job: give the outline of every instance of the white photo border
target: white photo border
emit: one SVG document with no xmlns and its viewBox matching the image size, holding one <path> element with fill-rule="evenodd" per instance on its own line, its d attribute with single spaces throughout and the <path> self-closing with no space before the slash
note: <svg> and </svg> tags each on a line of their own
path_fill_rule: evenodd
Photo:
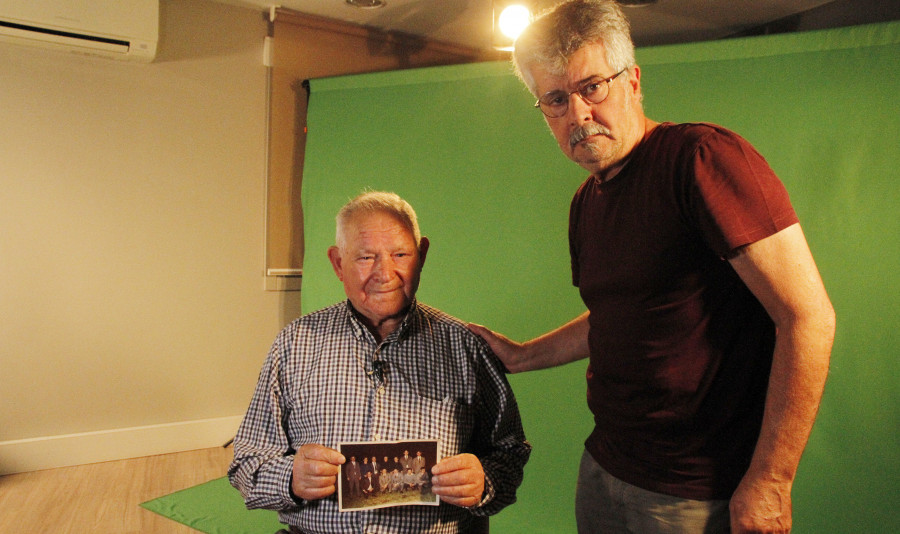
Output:
<svg viewBox="0 0 900 534">
<path fill-rule="evenodd" d="M 431 469 L 439 460 L 440 442 L 436 440 L 406 440 L 404 441 L 379 441 L 338 443 L 337 450 L 346 457 L 346 462 L 340 468 L 338 477 L 337 492 L 340 512 L 349 512 L 388 507 L 414 505 L 436 506 L 440 505 L 440 498 L 431 492 Z M 414 466 L 416 456 L 421 456 L 419 472 L 399 474 L 405 464 L 403 451 L 407 451 L 410 465 Z M 380 473 L 376 476 L 366 476 L 366 471 L 371 472 L 371 457 L 376 457 L 376 467 Z M 383 469 L 387 476 L 387 488 L 383 486 L 381 480 Z M 359 482 L 355 484 L 349 478 L 359 472 Z M 351 460 L 356 457 L 356 466 L 352 465 Z M 388 460 L 388 465 L 382 465 L 386 456 Z M 393 476 L 395 468 L 400 477 Z"/>
</svg>

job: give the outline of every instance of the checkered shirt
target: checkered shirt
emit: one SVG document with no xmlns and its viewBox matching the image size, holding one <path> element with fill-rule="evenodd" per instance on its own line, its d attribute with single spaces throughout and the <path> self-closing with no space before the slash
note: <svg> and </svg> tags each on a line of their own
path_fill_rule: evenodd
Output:
<svg viewBox="0 0 900 534">
<path fill-rule="evenodd" d="M 464 533 L 476 516 L 492 515 L 513 502 L 531 449 L 524 435 L 515 398 L 499 362 L 484 342 L 466 329 L 464 323 L 436 309 L 415 301 L 400 327 L 379 344 L 352 311 L 348 300 L 299 318 L 286 327 L 276 339 L 264 363 L 251 403 L 234 441 L 234 460 L 228 471 L 230 481 L 242 494 L 248 508 L 278 509 L 281 521 L 310 533 Z M 477 455 L 485 471 L 486 492 L 480 505 L 466 510 L 443 502 L 438 506 L 403 506 L 339 513 L 336 495 L 313 501 L 297 500 L 289 493 L 294 453 L 302 444 L 317 443 L 334 449 L 341 442 L 439 440 L 440 458 L 467 452 Z M 372 365 L 376 359 L 383 363 L 383 379 L 379 381 Z"/>
</svg>

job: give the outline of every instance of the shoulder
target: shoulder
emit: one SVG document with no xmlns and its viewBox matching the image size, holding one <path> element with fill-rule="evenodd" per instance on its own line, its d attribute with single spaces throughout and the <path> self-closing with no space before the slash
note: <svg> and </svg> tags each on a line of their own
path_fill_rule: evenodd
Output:
<svg viewBox="0 0 900 534">
<path fill-rule="evenodd" d="M 459 319 L 451 315 L 436 308 L 421 302 L 417 302 L 416 311 L 420 318 L 424 318 L 434 323 L 440 324 L 443 327 L 453 330 L 461 328 L 465 329 L 465 324 Z"/>
<path fill-rule="evenodd" d="M 745 138 L 728 128 L 712 123 L 699 122 L 697 123 L 663 123 L 656 127 L 642 147 L 644 167 L 650 169 L 664 167 L 674 171 L 670 176 L 678 184 L 685 186 L 691 185 L 698 175 L 708 176 L 714 180 L 730 179 L 733 175 L 743 173 L 745 168 L 764 169 L 768 168 L 764 158 Z M 722 172 L 730 168 L 734 172 Z"/>
<path fill-rule="evenodd" d="M 673 145 L 689 147 L 708 142 L 715 142 L 721 139 L 742 139 L 738 134 L 722 126 L 713 123 L 703 122 L 695 122 L 679 123 L 663 122 L 653 129 L 645 144 L 655 148 L 660 145 L 666 146 Z"/>
<path fill-rule="evenodd" d="M 314 330 L 329 326 L 336 321 L 344 319 L 348 316 L 348 312 L 346 302 L 342 301 L 301 316 L 295 319 L 285 327 L 282 331 L 284 333 L 296 332 L 304 330 Z"/>
<path fill-rule="evenodd" d="M 421 317 L 425 319 L 422 324 L 426 330 L 432 334 L 436 334 L 444 338 L 448 342 L 452 350 L 457 354 L 464 357 L 469 364 L 479 368 L 495 368 L 501 371 L 505 369 L 500 361 L 483 339 L 468 329 L 466 322 L 433 307 L 419 303 L 418 307 Z"/>
<path fill-rule="evenodd" d="M 281 330 L 276 339 L 275 344 L 280 346 L 281 351 L 292 353 L 302 349 L 308 349 L 319 346 L 349 331 L 349 312 L 345 302 L 340 302 L 327 307 L 304 315 L 295 319 Z"/>
<path fill-rule="evenodd" d="M 687 150 L 692 151 L 702 147 L 713 147 L 718 150 L 732 146 L 751 147 L 750 142 L 734 131 L 717 124 L 704 122 L 682 123 L 678 124 L 668 123 L 660 125 L 661 130 L 659 136 L 663 143 L 677 143 Z"/>
<path fill-rule="evenodd" d="M 475 340 L 480 339 L 477 335 L 468 330 L 466 322 L 436 308 L 420 302 L 417 306 L 417 312 L 420 318 L 425 320 L 432 326 L 437 326 L 447 333 L 467 339 Z"/>
</svg>

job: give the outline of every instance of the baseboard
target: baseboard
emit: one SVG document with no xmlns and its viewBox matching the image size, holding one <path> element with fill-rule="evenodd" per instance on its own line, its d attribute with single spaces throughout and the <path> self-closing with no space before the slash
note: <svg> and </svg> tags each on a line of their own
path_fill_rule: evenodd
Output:
<svg viewBox="0 0 900 534">
<path fill-rule="evenodd" d="M 140 457 L 221 446 L 233 437 L 243 416 L 227 417 L 82 433 L 34 438 L 0 442 L 0 475 Z"/>
</svg>

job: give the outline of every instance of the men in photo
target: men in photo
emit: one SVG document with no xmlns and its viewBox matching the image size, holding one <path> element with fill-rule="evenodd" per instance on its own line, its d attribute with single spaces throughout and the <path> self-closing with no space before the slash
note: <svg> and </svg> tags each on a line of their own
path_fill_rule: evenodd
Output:
<svg viewBox="0 0 900 534">
<path fill-rule="evenodd" d="M 373 494 L 376 490 L 375 482 L 373 484 L 373 475 L 371 471 L 367 471 L 361 482 L 362 490 L 363 495 L 367 497 Z"/>
<path fill-rule="evenodd" d="M 399 460 L 401 469 L 404 473 L 412 468 L 412 458 L 411 458 L 408 450 L 404 450 L 403 454 Z"/>
<path fill-rule="evenodd" d="M 372 473 L 372 468 L 369 463 L 369 459 L 367 455 L 362 459 L 362 463 L 360 467 L 360 473 L 361 477 L 365 477 L 366 473 Z"/>
<path fill-rule="evenodd" d="M 362 470 L 360 465 L 356 460 L 356 456 L 351 456 L 351 458 L 345 469 L 348 496 L 357 497 L 361 495 L 361 488 L 360 483 L 362 475 Z"/>
<path fill-rule="evenodd" d="M 416 456 L 412 460 L 411 467 L 415 473 L 417 473 L 425 468 L 426 462 L 424 457 L 421 451 L 417 451 Z"/>
</svg>

